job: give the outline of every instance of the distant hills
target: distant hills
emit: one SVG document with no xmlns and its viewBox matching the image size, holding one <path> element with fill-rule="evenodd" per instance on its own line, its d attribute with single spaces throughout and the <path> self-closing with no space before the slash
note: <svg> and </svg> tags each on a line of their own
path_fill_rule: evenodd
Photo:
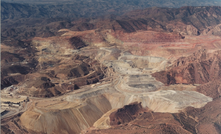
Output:
<svg viewBox="0 0 221 134">
<path fill-rule="evenodd" d="M 45 18 L 66 17 L 71 18 L 90 17 L 94 17 L 108 14 L 112 14 L 121 15 L 124 13 L 137 9 L 143 9 L 149 7 L 170 7 L 175 8 L 183 6 L 221 6 L 221 1 L 219 0 L 162 0 L 61 0 L 6 0 L 1 1 L 1 20 L 11 19 L 30 18 L 40 18 L 47 17 Z"/>
<path fill-rule="evenodd" d="M 209 6 L 221 4 L 220 0 L 1 0 L 5 2 L 16 3 L 20 3 L 39 4 L 68 4 L 74 4 L 78 3 L 90 5 L 92 3 L 97 4 L 95 5 L 110 6 L 116 6 L 115 4 L 122 6 L 123 4 L 127 6 L 128 5 L 130 5 L 142 7 L 154 7 L 152 6 L 161 7 L 172 7 L 191 6 Z"/>
<path fill-rule="evenodd" d="M 170 32 L 178 30 L 175 29 L 183 29 L 183 25 L 176 25 L 176 22 L 181 22 L 185 25 L 191 25 L 195 30 L 195 34 L 200 34 L 207 28 L 211 26 L 215 26 L 221 23 L 221 6 L 208 6 L 202 7 L 186 6 L 179 8 L 168 8 L 168 1 L 167 2 L 159 0 L 152 1 L 152 4 L 147 4 L 151 2 L 151 1 L 138 0 L 140 1 L 130 0 L 115 0 L 111 1 L 107 0 L 104 1 L 100 0 L 83 1 L 79 0 L 80 1 L 71 1 L 72 4 L 24 4 L 1 2 L 1 18 L 2 24 L 1 35 L 2 41 L 9 39 L 28 39 L 36 36 L 43 37 L 47 37 L 56 35 L 58 30 L 64 28 L 80 31 L 93 29 L 106 28 L 117 30 L 118 29 L 128 32 L 133 32 L 137 30 L 148 30 L 145 28 L 159 29 Z M 170 0 L 169 3 L 172 3 L 177 6 L 183 4 L 184 5 L 188 3 L 188 1 L 180 1 L 180 3 Z M 208 3 L 213 4 L 217 1 L 209 1 L 204 0 L 194 5 L 202 5 Z M 157 7 L 145 8 L 155 4 L 153 3 L 164 3 L 159 5 L 167 7 Z M 51 2 L 49 1 L 39 0 L 35 2 Z M 196 0 L 192 0 L 191 4 L 198 1 Z M 171 23 L 172 27 L 167 25 Z M 64 3 L 69 1 L 65 0 Z M 23 2 L 18 0 L 17 2 Z"/>
</svg>

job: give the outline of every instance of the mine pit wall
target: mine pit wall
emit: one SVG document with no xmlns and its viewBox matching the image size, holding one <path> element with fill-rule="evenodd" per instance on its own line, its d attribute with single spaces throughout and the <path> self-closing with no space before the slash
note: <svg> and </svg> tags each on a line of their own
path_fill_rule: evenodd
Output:
<svg viewBox="0 0 221 134">
<path fill-rule="evenodd" d="M 128 55 L 124 55 L 120 57 L 119 56 L 119 60 L 127 60 L 132 61 L 137 68 L 149 68 L 157 70 L 165 69 L 165 68 L 167 61 L 166 59 L 161 57 L 147 56 L 142 56 Z"/>
<path fill-rule="evenodd" d="M 84 102 L 78 106 L 65 109 L 51 109 L 46 107 L 44 108 L 39 108 L 34 106 L 23 114 L 22 114 L 21 118 L 21 122 L 29 131 L 33 131 L 38 133 L 57 134 L 78 134 L 83 130 L 93 126 L 94 122 L 95 122 L 107 112 L 112 109 L 111 105 L 107 98 L 101 95 L 100 96 L 92 97 L 88 99 L 84 100 Z"/>
<path fill-rule="evenodd" d="M 162 99 L 155 98 L 156 94 L 152 93 L 152 98 L 149 94 L 135 94 L 121 93 L 113 88 L 109 88 L 96 89 L 96 91 L 89 91 L 88 93 L 84 93 L 77 98 L 77 96 L 69 96 L 61 102 L 56 107 L 57 104 L 51 108 L 52 106 L 46 107 L 42 107 L 34 106 L 25 112 L 21 117 L 21 121 L 22 125 L 26 127 L 28 130 L 40 133 L 55 134 L 78 134 L 82 131 L 86 129 L 95 125 L 98 120 L 102 121 L 100 122 L 101 126 L 103 121 L 105 122 L 108 121 L 108 116 L 104 117 L 102 116 L 111 110 L 116 109 L 122 108 L 124 106 L 134 102 L 141 102 L 142 107 L 144 108 L 148 107 L 155 112 L 163 112 L 174 113 L 183 108 L 177 108 L 178 105 L 176 103 Z M 66 104 L 70 105 L 68 108 Z M 98 124 L 96 127 L 100 127 Z M 200 107 L 204 105 L 203 103 Z"/>
</svg>

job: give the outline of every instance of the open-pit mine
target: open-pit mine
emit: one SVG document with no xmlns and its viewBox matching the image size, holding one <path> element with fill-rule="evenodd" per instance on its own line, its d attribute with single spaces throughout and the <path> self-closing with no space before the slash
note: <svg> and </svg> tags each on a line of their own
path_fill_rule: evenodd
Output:
<svg viewBox="0 0 221 134">
<path fill-rule="evenodd" d="M 163 20 L 166 18 L 154 17 L 150 14 L 154 12 L 161 12 L 159 8 L 155 8 L 127 13 L 130 18 L 113 20 L 97 19 L 89 22 L 95 26 L 87 30 L 60 29 L 51 37 L 35 37 L 30 39 L 12 40 L 4 40 L 1 44 L 1 134 L 8 134 L 124 134 L 146 133 L 151 134 L 221 134 L 221 128 L 221 35 L 221 7 L 184 7 L 179 9 L 174 13 L 175 19 Z M 182 22 L 183 8 L 189 8 L 189 22 Z M 196 19 L 203 15 L 207 15 L 207 20 Z M 78 21 L 73 21 L 74 27 L 78 25 Z M 196 14 L 191 11 L 195 10 Z"/>
</svg>

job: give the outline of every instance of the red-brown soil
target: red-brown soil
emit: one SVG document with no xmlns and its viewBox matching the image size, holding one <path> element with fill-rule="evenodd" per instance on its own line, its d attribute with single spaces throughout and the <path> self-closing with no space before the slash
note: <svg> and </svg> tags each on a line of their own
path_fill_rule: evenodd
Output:
<svg viewBox="0 0 221 134">
<path fill-rule="evenodd" d="M 209 53 L 205 50 L 200 50 L 192 55 L 185 58 L 184 57 L 180 58 L 174 62 L 172 66 L 166 71 L 159 72 L 152 74 L 157 79 L 162 82 L 168 85 L 171 84 L 177 84 L 181 83 L 186 84 L 202 84 L 221 78 L 221 69 L 220 67 L 221 51 L 217 51 L 212 53 Z"/>
<path fill-rule="evenodd" d="M 201 93 L 207 95 L 205 96 L 209 96 L 213 98 L 214 99 L 216 99 L 220 97 L 221 95 L 221 89 L 220 84 L 221 86 L 221 81 L 220 79 L 216 79 L 218 80 L 211 81 L 207 83 L 203 84 L 199 86 L 198 85 L 196 91 L 200 92 Z"/>
<path fill-rule="evenodd" d="M 127 123 L 135 119 L 138 115 L 142 114 L 145 110 L 142 108 L 141 103 L 138 104 L 137 102 L 132 104 L 127 105 L 120 109 L 119 109 L 116 111 L 112 113 L 111 112 L 110 119 L 110 125 L 118 125 L 122 124 Z"/>
</svg>

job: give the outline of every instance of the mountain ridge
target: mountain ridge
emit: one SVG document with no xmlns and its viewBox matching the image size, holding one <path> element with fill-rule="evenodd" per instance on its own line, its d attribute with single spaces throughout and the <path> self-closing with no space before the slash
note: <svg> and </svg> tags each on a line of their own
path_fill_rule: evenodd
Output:
<svg viewBox="0 0 221 134">
<path fill-rule="evenodd" d="M 120 16 L 118 15 L 104 15 L 99 17 L 91 18 L 83 18 L 77 19 L 74 13 L 70 18 L 68 14 L 61 17 L 54 12 L 50 17 L 50 13 L 41 16 L 42 12 L 38 14 L 34 15 L 28 17 L 28 11 L 26 16 L 26 18 L 15 19 L 17 18 L 2 20 L 2 40 L 17 39 L 29 39 L 35 37 L 47 37 L 54 36 L 58 34 L 58 30 L 66 28 L 76 31 L 81 31 L 95 29 L 105 29 L 122 30 L 128 32 L 134 32 L 138 30 L 154 30 L 179 33 L 182 35 L 191 34 L 196 35 L 210 33 L 220 35 L 218 31 L 212 29 L 217 29 L 219 24 L 221 23 L 221 7 L 219 6 L 194 7 L 186 6 L 187 7 L 175 8 L 163 8 L 155 7 L 138 10 L 131 11 Z M 1 16 L 4 18 L 4 15 Z M 10 18 L 10 14 L 8 17 Z M 4 11 L 4 9 L 1 10 Z"/>
</svg>

